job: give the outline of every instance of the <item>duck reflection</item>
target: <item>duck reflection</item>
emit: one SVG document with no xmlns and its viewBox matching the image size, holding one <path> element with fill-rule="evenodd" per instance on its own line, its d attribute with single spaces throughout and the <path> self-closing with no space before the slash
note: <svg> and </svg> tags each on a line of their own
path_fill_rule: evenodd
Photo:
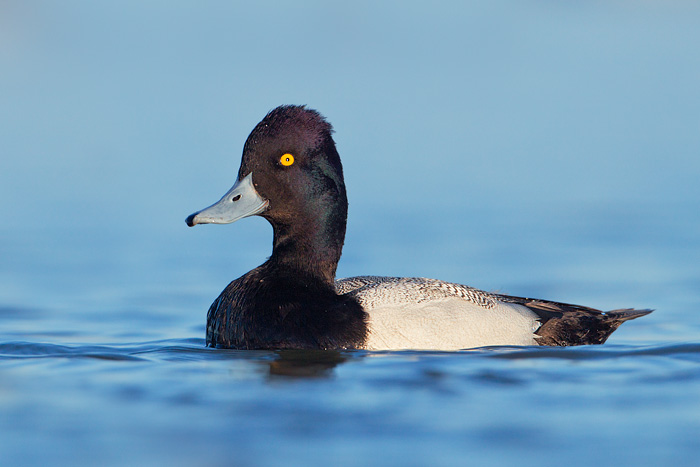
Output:
<svg viewBox="0 0 700 467">
<path fill-rule="evenodd" d="M 271 378 L 281 377 L 304 378 L 328 378 L 332 377 L 336 366 L 347 361 L 350 357 L 349 353 L 332 350 L 280 350 L 274 352 L 278 358 L 268 362 L 269 368 L 269 374 Z"/>
</svg>

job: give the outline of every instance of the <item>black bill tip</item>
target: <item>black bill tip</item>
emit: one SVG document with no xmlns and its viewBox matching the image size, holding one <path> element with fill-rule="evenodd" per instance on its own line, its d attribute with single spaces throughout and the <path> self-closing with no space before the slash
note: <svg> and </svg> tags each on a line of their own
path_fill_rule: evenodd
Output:
<svg viewBox="0 0 700 467">
<path fill-rule="evenodd" d="M 197 224 L 195 224 L 194 219 L 197 213 L 195 213 L 188 216 L 185 221 L 186 223 L 189 227 L 192 227 Z"/>
</svg>

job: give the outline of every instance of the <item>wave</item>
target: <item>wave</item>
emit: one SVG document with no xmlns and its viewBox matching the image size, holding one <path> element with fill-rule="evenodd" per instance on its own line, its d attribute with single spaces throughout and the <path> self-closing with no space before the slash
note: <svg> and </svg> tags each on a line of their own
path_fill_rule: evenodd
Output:
<svg viewBox="0 0 700 467">
<path fill-rule="evenodd" d="M 349 359 L 376 356 L 414 357 L 425 356 L 454 355 L 459 354 L 509 360 L 535 359 L 593 360 L 630 357 L 657 356 L 681 356 L 685 357 L 694 356 L 700 357 L 700 343 L 670 343 L 638 346 L 632 345 L 614 345 L 567 347 L 490 347 L 453 352 L 404 350 L 375 352 L 356 350 L 338 352 L 332 351 L 253 351 L 207 348 L 203 338 L 186 338 L 184 339 L 170 339 L 122 344 L 61 344 L 21 341 L 0 342 L 0 359 L 63 358 L 92 358 L 110 360 L 131 360 L 135 361 L 152 360 L 242 358 L 294 358 L 298 360 L 322 358 L 329 353 L 340 353 Z"/>
</svg>

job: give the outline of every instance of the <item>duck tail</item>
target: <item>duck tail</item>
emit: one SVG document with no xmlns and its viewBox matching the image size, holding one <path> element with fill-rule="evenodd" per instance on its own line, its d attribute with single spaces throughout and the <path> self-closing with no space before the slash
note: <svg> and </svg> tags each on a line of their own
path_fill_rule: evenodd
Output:
<svg viewBox="0 0 700 467">
<path fill-rule="evenodd" d="M 541 315 L 540 319 L 543 325 L 536 331 L 536 339 L 539 345 L 556 346 L 603 344 L 609 337 L 622 323 L 648 314 L 654 311 L 649 309 L 619 309 L 606 312 L 601 312 L 591 309 L 573 308 L 555 313 L 545 317 Z"/>
<path fill-rule="evenodd" d="M 622 309 L 612 310 L 604 313 L 605 316 L 614 321 L 620 323 L 650 314 L 654 310 L 650 309 L 633 309 Z"/>
</svg>

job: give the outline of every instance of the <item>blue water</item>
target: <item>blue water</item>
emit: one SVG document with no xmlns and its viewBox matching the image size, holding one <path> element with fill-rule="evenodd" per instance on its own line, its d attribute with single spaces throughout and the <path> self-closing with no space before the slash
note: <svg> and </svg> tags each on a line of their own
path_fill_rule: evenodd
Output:
<svg viewBox="0 0 700 467">
<path fill-rule="evenodd" d="M 458 465 L 695 465 L 700 454 L 700 88 L 700 8 L 694 2 L 491 2 L 347 4 L 265 2 L 261 5 L 118 2 L 5 2 L 0 7 L 0 374 L 0 464 L 5 465 L 289 465 Z M 434 277 L 510 294 L 577 303 L 600 308 L 655 308 L 652 315 L 624 324 L 604 346 L 569 348 L 492 348 L 458 352 L 251 352 L 206 349 L 203 341 L 206 308 L 229 281 L 261 263 L 270 252 L 271 230 L 263 219 L 247 219 L 230 226 L 185 227 L 184 217 L 216 200 L 233 184 L 245 136 L 270 108 L 283 103 L 305 103 L 320 110 L 334 124 L 350 199 L 348 234 L 338 273 L 341 277 L 365 274 Z"/>
</svg>

